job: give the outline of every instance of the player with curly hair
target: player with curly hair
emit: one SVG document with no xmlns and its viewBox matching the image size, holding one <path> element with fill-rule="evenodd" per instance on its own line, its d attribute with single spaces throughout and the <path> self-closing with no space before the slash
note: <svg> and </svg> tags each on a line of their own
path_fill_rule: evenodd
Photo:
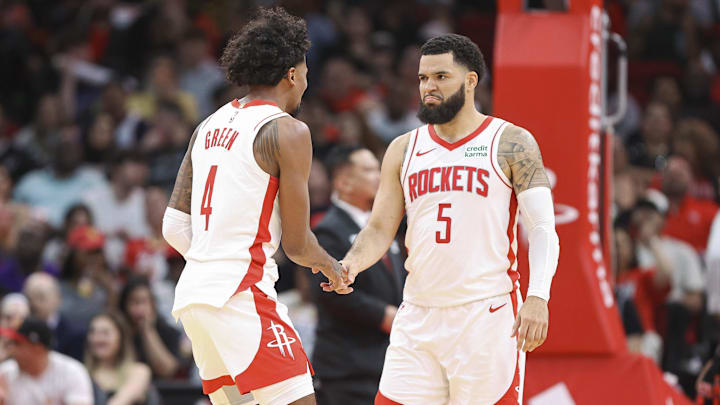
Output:
<svg viewBox="0 0 720 405">
<path fill-rule="evenodd" d="M 214 405 L 240 403 L 242 394 L 250 392 L 260 404 L 315 404 L 310 365 L 284 305 L 278 302 L 274 285 L 278 277 L 277 265 L 272 258 L 281 240 L 286 255 L 296 263 L 328 276 L 324 289 L 344 294 L 352 291 L 342 267 L 320 247 L 309 227 L 309 206 L 308 183 L 312 154 L 311 136 L 307 125 L 289 115 L 298 108 L 307 86 L 307 69 L 305 57 L 310 45 L 305 22 L 280 8 L 264 9 L 230 40 L 220 60 L 231 83 L 249 88 L 248 96 L 230 102 L 201 122 L 195 130 L 180 168 L 163 223 L 163 234 L 167 241 L 183 255 L 187 262 L 176 288 L 173 316 L 181 320 L 192 345 L 193 354 L 202 378 L 203 389 Z"/>
</svg>

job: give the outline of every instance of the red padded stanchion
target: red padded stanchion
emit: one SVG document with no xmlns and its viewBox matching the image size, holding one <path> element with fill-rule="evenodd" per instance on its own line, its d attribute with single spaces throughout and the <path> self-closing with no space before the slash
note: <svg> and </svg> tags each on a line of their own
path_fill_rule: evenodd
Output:
<svg viewBox="0 0 720 405">
<path fill-rule="evenodd" d="M 624 333 L 614 298 L 610 262 L 610 221 L 611 154 L 601 129 L 603 53 L 602 29 L 602 2 L 598 0 L 570 0 L 569 12 L 524 12 L 522 0 L 500 0 L 494 59 L 494 114 L 524 127 L 534 134 L 542 150 L 545 164 L 554 182 L 553 194 L 556 207 L 557 229 L 561 244 L 559 264 L 551 294 L 549 336 L 543 347 L 528 356 L 524 400 L 531 404 L 690 404 L 689 400 L 664 383 L 661 373 L 651 360 L 627 353 Z M 524 292 L 527 286 L 527 245 L 520 242 L 519 260 Z"/>
</svg>

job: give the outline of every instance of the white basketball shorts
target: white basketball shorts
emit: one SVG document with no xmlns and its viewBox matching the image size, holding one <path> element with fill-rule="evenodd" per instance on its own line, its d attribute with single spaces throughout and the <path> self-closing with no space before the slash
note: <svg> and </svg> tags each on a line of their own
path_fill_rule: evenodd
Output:
<svg viewBox="0 0 720 405">
<path fill-rule="evenodd" d="M 297 334 L 288 316 L 286 306 L 268 296 L 256 287 L 236 293 L 222 308 L 201 304 L 190 305 L 180 311 L 179 318 L 192 344 L 193 355 L 199 370 L 204 393 L 214 399 L 213 393 L 221 389 L 226 392 L 229 386 L 235 386 L 241 395 L 252 391 L 256 399 L 269 397 L 261 391 L 264 387 L 276 386 L 288 392 L 288 388 L 279 383 L 287 380 L 299 381 L 299 386 L 292 389 L 292 393 L 283 396 L 290 403 L 314 392 L 311 379 L 312 369 Z M 307 378 L 292 378 L 307 374 Z M 288 395 L 298 397 L 289 399 Z M 234 395 L 224 395 L 229 398 Z"/>
<path fill-rule="evenodd" d="M 522 404 L 525 354 L 517 349 L 517 341 L 511 334 L 520 301 L 519 292 L 508 294 L 453 307 L 427 308 L 404 302 L 398 311 L 393 324 L 378 393 L 375 405 L 461 405 Z"/>
</svg>

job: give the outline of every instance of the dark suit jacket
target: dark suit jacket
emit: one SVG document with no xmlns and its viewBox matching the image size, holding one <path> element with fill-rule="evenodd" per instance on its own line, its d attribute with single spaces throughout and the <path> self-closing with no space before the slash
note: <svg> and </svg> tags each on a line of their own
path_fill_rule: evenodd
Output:
<svg viewBox="0 0 720 405">
<path fill-rule="evenodd" d="M 54 340 L 53 349 L 59 352 L 74 358 L 77 360 L 82 362 L 84 359 L 84 348 L 86 340 L 87 330 L 80 325 L 73 324 L 65 315 L 60 314 L 59 322 L 53 331 L 55 339 Z"/>
<path fill-rule="evenodd" d="M 388 270 L 382 260 L 357 276 L 353 285 L 354 291 L 347 296 L 324 292 L 319 286 L 320 282 L 325 280 L 321 273 L 314 275 L 311 286 L 318 309 L 318 318 L 317 334 L 312 363 L 317 376 L 321 379 L 336 379 L 350 377 L 380 377 L 389 340 L 389 336 L 380 329 L 387 305 L 399 306 L 402 301 L 402 291 L 406 275 L 404 268 L 404 258 L 396 245 L 388 251 L 393 267 L 392 271 Z M 326 215 L 314 230 L 320 244 L 329 254 L 337 259 L 342 259 L 350 248 L 355 236 L 360 232 L 360 228 L 347 212 L 332 204 Z"/>
</svg>

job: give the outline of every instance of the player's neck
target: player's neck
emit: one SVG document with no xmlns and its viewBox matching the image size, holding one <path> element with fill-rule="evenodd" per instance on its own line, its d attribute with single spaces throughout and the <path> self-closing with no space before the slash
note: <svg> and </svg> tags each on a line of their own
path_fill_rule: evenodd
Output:
<svg viewBox="0 0 720 405">
<path fill-rule="evenodd" d="M 451 121 L 443 124 L 434 124 L 435 133 L 443 139 L 451 143 L 462 138 L 471 133 L 483 122 L 486 117 L 475 109 L 474 105 L 467 102 Z"/>
<path fill-rule="evenodd" d="M 245 97 L 243 97 L 242 102 L 249 102 L 253 100 L 264 100 L 272 102 L 278 105 L 278 107 L 284 111 L 287 111 L 287 106 L 288 102 L 281 92 L 280 93 L 276 87 L 253 87 Z"/>
</svg>

